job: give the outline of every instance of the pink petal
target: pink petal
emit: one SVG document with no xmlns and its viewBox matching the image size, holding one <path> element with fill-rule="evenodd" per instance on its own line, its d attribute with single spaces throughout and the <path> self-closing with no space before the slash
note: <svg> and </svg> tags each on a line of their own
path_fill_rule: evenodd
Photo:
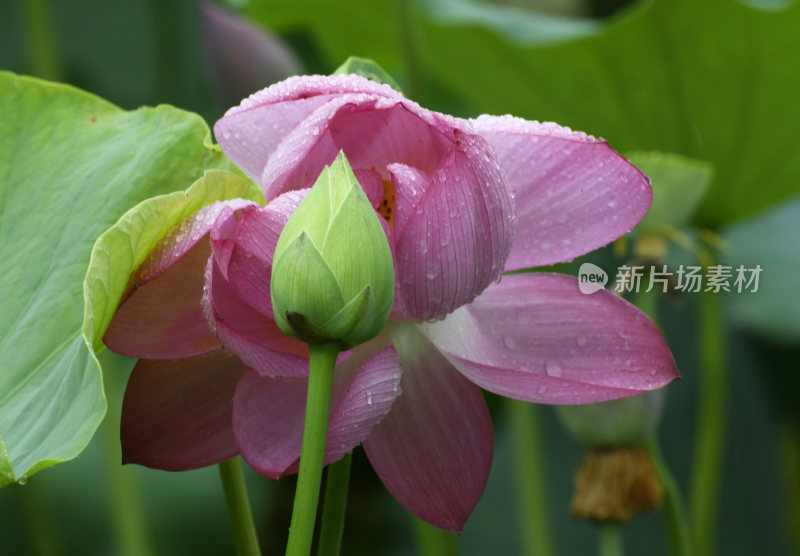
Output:
<svg viewBox="0 0 800 556">
<path fill-rule="evenodd" d="M 397 238 L 398 272 L 404 301 L 409 315 L 419 319 L 428 319 L 443 315 L 472 300 L 500 275 L 511 245 L 512 202 L 499 170 L 485 141 L 479 137 L 462 134 L 434 174 L 425 192 Z"/>
<path fill-rule="evenodd" d="M 246 99 L 237 107 L 230 109 L 214 127 L 215 136 L 229 158 L 251 178 L 258 183 L 268 160 L 277 147 L 294 128 L 311 113 L 338 95 L 357 94 L 398 99 L 402 99 L 401 95 L 388 86 L 354 75 L 310 76 L 293 77 L 258 92 Z"/>
<path fill-rule="evenodd" d="M 269 105 L 283 103 L 287 104 L 310 98 L 321 96 L 327 100 L 334 96 L 351 93 L 366 94 L 399 99 L 403 98 L 401 94 L 387 85 L 356 75 L 317 75 L 295 76 L 262 90 L 243 100 L 239 106 L 230 109 L 225 115 L 223 120 L 229 116 L 253 111 Z"/>
<path fill-rule="evenodd" d="M 232 411 L 234 390 L 245 368 L 238 359 L 217 351 L 211 354 L 172 361 L 139 360 L 130 377 L 123 404 L 120 430 L 124 463 L 134 463 L 163 470 L 180 471 L 212 465 L 233 457 L 238 451 L 232 428 Z"/>
<path fill-rule="evenodd" d="M 303 191 L 284 195 L 274 201 L 267 207 L 248 207 L 241 211 L 237 217 L 233 212 L 221 214 L 211 232 L 211 241 L 215 260 L 228 285 L 240 300 L 254 308 L 267 317 L 274 318 L 269 295 L 272 258 L 279 236 L 289 217 L 307 192 Z"/>
<path fill-rule="evenodd" d="M 269 376 L 306 376 L 308 371 L 307 364 L 307 344 L 285 335 L 280 331 L 272 318 L 258 311 L 238 297 L 224 277 L 215 261 L 211 258 L 206 266 L 205 279 L 206 287 L 203 299 L 203 308 L 209 323 L 214 329 L 221 344 L 237 355 L 245 364 L 261 374 Z M 267 290 L 264 295 L 270 295 Z"/>
<path fill-rule="evenodd" d="M 510 116 L 482 116 L 472 121 L 475 131 L 491 144 L 503 170 L 506 181 L 515 199 L 516 220 L 511 253 L 506 264 L 505 271 L 564 262 L 602 246 L 631 230 L 647 211 L 652 200 L 652 192 L 646 177 L 602 140 L 550 123 L 531 122 Z"/>
<path fill-rule="evenodd" d="M 106 346 L 118 353 L 132 357 L 152 359 L 175 359 L 214 351 L 220 347 L 215 335 L 209 328 L 202 311 L 201 301 L 203 290 L 203 267 L 210 254 L 209 242 L 201 242 L 194 247 L 157 279 L 147 282 L 135 289 L 116 311 L 103 339 Z"/>
<path fill-rule="evenodd" d="M 244 457 L 259 473 L 274 478 L 296 472 L 301 448 L 308 379 L 277 379 L 260 377 L 252 371 L 242 377 L 236 392 L 234 407 L 234 425 L 237 441 Z M 326 464 L 337 461 L 361 442 L 385 415 L 400 392 L 399 385 L 401 373 L 395 350 L 388 346 L 359 365 L 363 358 L 354 356 L 337 366 L 332 397 L 325 460 Z"/>
<path fill-rule="evenodd" d="M 308 189 L 288 192 L 270 201 L 268 206 L 249 211 L 243 211 L 239 220 L 235 238 L 237 243 L 248 250 L 267 266 L 271 266 L 277 241 L 288 219 L 308 192 Z"/>
<path fill-rule="evenodd" d="M 391 179 L 395 194 L 394 219 L 394 228 L 399 236 L 405 228 L 408 220 L 416 208 L 429 184 L 430 180 L 426 173 L 416 168 L 404 164 L 394 163 L 387 166 Z"/>
<path fill-rule="evenodd" d="M 530 273 L 504 276 L 501 282 L 491 286 L 471 304 L 448 316 L 444 321 L 422 325 L 430 339 L 465 376 L 483 388 L 505 396 L 533 402 L 557 404 L 578 404 L 602 401 L 631 395 L 661 387 L 680 376 L 668 348 L 656 326 L 637 308 L 606 289 L 587 295 L 580 292 L 576 278 L 554 274 Z"/>
<path fill-rule="evenodd" d="M 235 199 L 227 201 L 218 201 L 204 207 L 182 221 L 178 226 L 174 227 L 152 252 L 137 271 L 137 283 L 143 283 L 153 280 L 169 269 L 179 260 L 207 234 L 222 215 L 238 211 L 249 206 L 259 207 L 257 203 L 241 199 Z"/>
<path fill-rule="evenodd" d="M 256 204 L 242 199 L 235 199 L 205 206 L 172 229 L 150 254 L 131 279 L 135 289 L 120 305 L 104 337 L 104 343 L 114 351 L 128 356 L 154 359 L 187 357 L 217 349 L 220 345 L 206 323 L 200 304 L 203 289 L 202 270 L 209 255 L 208 242 L 202 240 L 218 219 L 237 210 Z"/>
<path fill-rule="evenodd" d="M 391 494 L 414 515 L 436 526 L 453 531 L 460 532 L 484 491 L 492 461 L 493 439 L 490 416 L 480 389 L 460 375 L 438 350 L 411 323 L 397 327 L 391 334 L 403 368 L 401 384 L 404 394 L 397 399 L 390 412 L 373 430 L 363 445 L 375 470 Z"/>
<path fill-rule="evenodd" d="M 269 159 L 260 180 L 267 201 L 285 191 L 310 187 L 319 175 L 324 166 L 331 163 L 340 150 L 344 151 L 353 168 L 373 169 L 382 174 L 389 163 L 402 162 L 432 174 L 454 139 L 454 121 L 428 111 L 409 101 L 361 95 L 343 95 L 333 99 L 310 114 L 283 140 Z"/>
<path fill-rule="evenodd" d="M 374 170 L 360 168 L 356 168 L 354 171 L 355 176 L 371 203 L 374 209 L 378 209 L 384 197 L 384 185 L 380 174 Z"/>
</svg>

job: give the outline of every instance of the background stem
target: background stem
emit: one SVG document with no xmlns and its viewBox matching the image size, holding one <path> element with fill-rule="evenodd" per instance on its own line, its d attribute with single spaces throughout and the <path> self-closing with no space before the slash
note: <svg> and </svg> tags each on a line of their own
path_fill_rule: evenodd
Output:
<svg viewBox="0 0 800 556">
<path fill-rule="evenodd" d="M 352 453 L 348 453 L 339 461 L 328 466 L 323 510 L 318 551 L 318 556 L 338 556 L 341 549 L 341 543 L 343 535 L 352 457 Z"/>
<path fill-rule="evenodd" d="M 547 492 L 544 463 L 541 453 L 542 442 L 539 421 L 539 408 L 533 404 L 508 398 L 507 402 L 514 438 L 516 475 L 518 484 L 518 496 L 520 511 L 520 525 L 522 533 L 523 553 L 530 556 L 548 556 L 553 554 L 553 546 L 547 500 Z"/>
<path fill-rule="evenodd" d="M 139 556 L 153 554 L 152 544 L 146 525 L 139 489 L 136 483 L 131 469 L 123 466 L 120 439 L 120 420 L 122 400 L 123 380 L 126 370 L 126 365 L 130 365 L 131 360 L 104 349 L 97 355 L 102 365 L 105 390 L 108 406 L 107 414 L 101 426 L 103 441 L 106 447 L 103 451 L 109 484 L 109 502 L 111 518 L 114 530 L 117 553 L 123 556 Z"/>
<path fill-rule="evenodd" d="M 650 457 L 655 467 L 665 491 L 664 506 L 663 510 L 667 528 L 667 536 L 670 548 L 669 553 L 674 556 L 690 556 L 692 552 L 691 540 L 688 527 L 688 519 L 685 507 L 678 484 L 674 477 L 669 470 L 663 458 L 657 437 L 653 435 L 649 440 L 646 446 Z"/>
<path fill-rule="evenodd" d="M 599 556 L 623 556 L 624 552 L 621 525 L 615 522 L 606 522 L 601 524 L 601 528 L 599 534 Z"/>
<path fill-rule="evenodd" d="M 235 543 L 237 553 L 241 556 L 257 556 L 261 555 L 254 524 L 239 455 L 219 464 L 219 469 Z"/>
<path fill-rule="evenodd" d="M 28 70 L 31 74 L 41 78 L 57 81 L 63 78 L 55 43 L 50 5 L 48 0 L 19 0 L 20 8 L 27 42 L 28 56 Z"/>
<path fill-rule="evenodd" d="M 725 373 L 725 335 L 722 310 L 722 294 L 705 293 L 700 296 L 699 307 L 700 392 L 699 411 L 690 489 L 690 503 L 693 535 L 696 554 L 709 555 L 714 554 L 714 540 L 716 529 L 717 499 L 722 472 L 722 461 L 725 439 L 725 420 L 727 401 L 727 389 Z"/>
<path fill-rule="evenodd" d="M 418 518 L 412 516 L 412 520 L 417 547 L 417 554 L 420 556 L 456 556 L 459 552 L 457 536 L 451 532 L 440 529 Z"/>
<path fill-rule="evenodd" d="M 303 439 L 296 492 L 286 552 L 287 556 L 306 556 L 310 554 L 313 538 L 325 450 L 332 384 L 336 358 L 341 348 L 337 341 L 309 345 L 310 355 L 310 367 Z"/>
</svg>

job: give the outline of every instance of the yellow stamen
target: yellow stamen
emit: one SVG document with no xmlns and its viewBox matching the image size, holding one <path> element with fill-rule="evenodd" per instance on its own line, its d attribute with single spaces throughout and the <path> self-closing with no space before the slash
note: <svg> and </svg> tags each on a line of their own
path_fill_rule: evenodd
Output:
<svg viewBox="0 0 800 556">
<path fill-rule="evenodd" d="M 393 229 L 393 222 L 395 198 L 394 190 L 392 182 L 389 180 L 383 180 L 384 191 L 384 195 L 377 210 L 378 212 L 389 224 Z"/>
</svg>

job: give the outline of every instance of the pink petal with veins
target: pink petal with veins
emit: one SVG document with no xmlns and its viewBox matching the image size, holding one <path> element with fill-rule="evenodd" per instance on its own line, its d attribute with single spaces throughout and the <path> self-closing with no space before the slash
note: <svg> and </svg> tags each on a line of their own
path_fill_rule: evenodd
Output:
<svg viewBox="0 0 800 556">
<path fill-rule="evenodd" d="M 533 402 L 556 404 L 583 404 L 619 398 L 658 388 L 679 377 L 673 358 L 657 327 L 638 309 L 612 292 L 604 289 L 589 295 L 581 293 L 576 278 L 555 274 L 530 273 L 504 276 L 501 282 L 491 286 L 469 306 L 463 307 L 440 322 L 421 325 L 430 339 L 459 371 L 481 387 L 504 396 Z"/>
<path fill-rule="evenodd" d="M 609 243 L 632 229 L 647 211 L 652 200 L 652 192 L 647 177 L 611 148 L 606 142 L 552 123 L 533 122 L 510 116 L 484 116 L 471 121 L 476 132 L 486 139 L 493 148 L 515 202 L 516 220 L 511 252 L 505 267 L 506 271 L 565 262 Z"/>
<path fill-rule="evenodd" d="M 404 394 L 396 400 L 390 412 L 373 430 L 363 444 L 374 469 L 391 494 L 414 515 L 436 526 L 453 531 L 460 532 L 484 491 L 492 462 L 493 436 L 489 412 L 480 389 L 462 376 L 411 323 L 394 328 L 391 336 L 404 371 L 401 386 Z"/>
<path fill-rule="evenodd" d="M 428 186 L 397 238 L 398 274 L 404 303 L 409 315 L 418 319 L 430 319 L 450 312 L 472 300 L 500 275 L 511 245 L 512 202 L 496 163 L 491 159 L 489 146 L 478 136 L 461 135 L 432 177 Z"/>
<path fill-rule="evenodd" d="M 237 440 L 245 460 L 260 473 L 273 478 L 296 472 L 302 444 L 303 427 L 308 383 L 306 379 L 287 379 L 259 377 L 255 372 L 249 372 L 242 378 L 237 389 L 234 404 L 234 426 Z M 364 361 L 353 357 L 338 365 L 334 381 L 325 457 L 325 464 L 337 461 L 361 442 L 386 414 L 401 391 L 399 387 L 401 372 L 395 350 L 389 346 Z"/>
<path fill-rule="evenodd" d="M 204 317 L 201 304 L 203 292 L 203 276 L 202 269 L 209 257 L 210 247 L 206 241 L 196 245 L 157 279 L 147 282 L 135 289 L 117 310 L 108 327 L 103 339 L 104 344 L 115 352 L 134 358 L 159 359 L 174 359 L 207 353 L 221 348 L 217 338 L 209 328 Z"/>
</svg>

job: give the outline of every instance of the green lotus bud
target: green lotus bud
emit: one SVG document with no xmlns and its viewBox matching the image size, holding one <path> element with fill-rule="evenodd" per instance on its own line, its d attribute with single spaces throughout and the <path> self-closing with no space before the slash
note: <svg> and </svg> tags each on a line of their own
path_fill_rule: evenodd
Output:
<svg viewBox="0 0 800 556">
<path fill-rule="evenodd" d="M 628 397 L 610 401 L 582 405 L 558 406 L 558 413 L 562 422 L 575 437 L 584 444 L 593 446 L 643 445 L 655 431 L 660 421 L 666 392 L 664 388 L 651 391 Z"/>
<path fill-rule="evenodd" d="M 309 343 L 340 341 L 346 350 L 373 338 L 384 328 L 392 309 L 394 289 L 394 266 L 390 248 L 378 216 L 357 180 L 344 154 L 340 152 L 332 164 L 324 169 L 314 185 L 290 218 L 281 234 L 274 253 L 271 283 L 271 299 L 276 322 L 283 332 Z"/>
</svg>

